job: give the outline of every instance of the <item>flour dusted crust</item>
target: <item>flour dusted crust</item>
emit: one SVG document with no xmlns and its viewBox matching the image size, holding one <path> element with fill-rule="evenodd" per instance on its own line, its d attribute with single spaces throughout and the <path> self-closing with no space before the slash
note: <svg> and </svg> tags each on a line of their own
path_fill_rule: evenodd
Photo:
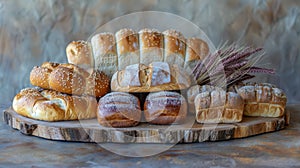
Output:
<svg viewBox="0 0 300 168">
<path fill-rule="evenodd" d="M 165 90 L 180 90 L 185 89 L 189 87 L 191 82 L 189 76 L 181 69 L 175 65 L 170 66 L 167 62 L 154 62 L 148 66 L 141 64 L 137 64 L 128 66 L 125 70 L 119 71 L 114 74 L 111 81 L 111 91 L 128 92 L 153 92 Z"/>
<path fill-rule="evenodd" d="M 46 90 L 35 88 L 27 88 L 22 90 L 14 97 L 13 102 L 13 108 L 18 114 L 34 119 L 48 121 L 52 121 L 73 120 L 94 118 L 96 117 L 97 101 L 95 97 L 89 96 L 80 96 L 63 94 L 59 92 L 51 90 Z"/>
<path fill-rule="evenodd" d="M 166 62 L 170 64 L 176 64 L 182 67 L 184 66 L 186 50 L 186 43 L 185 38 L 180 31 L 172 30 L 171 29 L 163 32 L 164 38 L 164 62 Z"/>
<path fill-rule="evenodd" d="M 70 94 L 75 94 L 79 95 L 86 94 L 93 96 L 100 97 L 109 92 L 110 88 L 110 81 L 108 77 L 104 73 L 97 70 L 93 70 L 87 71 L 73 64 L 61 64 L 49 62 L 45 62 L 40 66 L 36 66 L 31 70 L 30 77 L 30 81 L 32 85 L 40 87 L 46 89 L 52 89 L 63 93 Z"/>
<path fill-rule="evenodd" d="M 179 93 L 166 91 L 162 91 L 160 92 L 150 93 L 147 97 L 145 102 L 144 105 L 144 112 L 146 121 L 153 124 L 163 124 L 161 125 L 167 124 L 180 123 L 185 120 L 187 113 L 187 104 L 185 98 L 181 95 Z"/>
<path fill-rule="evenodd" d="M 187 97 L 189 105 L 189 111 L 196 112 L 196 121 L 199 123 L 231 123 L 240 122 L 242 119 L 244 107 L 244 101 L 240 95 L 234 92 L 226 91 L 221 88 L 209 85 L 195 85 L 190 88 L 187 92 Z"/>
<path fill-rule="evenodd" d="M 116 49 L 116 43 L 114 34 L 110 33 L 100 33 L 95 35 L 91 38 L 91 42 L 93 50 L 93 54 L 95 63 L 95 68 L 103 72 L 111 78 L 112 74 L 118 70 L 118 57 Z"/>
<path fill-rule="evenodd" d="M 164 60 L 163 57 L 163 34 L 157 30 L 155 29 L 143 29 L 139 31 L 140 52 L 140 63 L 147 65 L 148 65 L 153 62 L 161 62 Z"/>
<path fill-rule="evenodd" d="M 282 90 L 271 84 L 265 83 L 249 83 L 244 86 L 240 87 L 237 91 L 240 96 L 245 100 L 245 106 L 244 115 L 249 116 L 275 117 L 280 117 L 284 115 L 284 112 L 287 100 L 285 93 Z"/>
<path fill-rule="evenodd" d="M 140 53 L 139 48 L 140 50 L 139 43 L 139 34 L 133 30 L 131 29 L 122 29 L 117 32 L 116 33 L 116 39 L 118 58 L 118 69 L 124 69 L 126 66 L 138 63 L 140 63 Z"/>
<path fill-rule="evenodd" d="M 92 52 L 91 44 L 90 43 L 85 41 L 80 40 L 78 41 L 72 41 L 71 44 L 70 42 L 66 48 L 66 53 L 68 61 L 68 63 L 74 64 L 82 68 L 86 68 L 86 69 L 95 67 L 94 66 L 94 60 Z"/>
<path fill-rule="evenodd" d="M 111 92 L 100 99 L 99 102 L 97 114 L 97 118 L 99 123 L 103 126 L 110 127 L 126 127 L 135 126 L 139 124 L 141 117 L 141 111 L 139 99 L 131 94 L 119 92 Z"/>
</svg>

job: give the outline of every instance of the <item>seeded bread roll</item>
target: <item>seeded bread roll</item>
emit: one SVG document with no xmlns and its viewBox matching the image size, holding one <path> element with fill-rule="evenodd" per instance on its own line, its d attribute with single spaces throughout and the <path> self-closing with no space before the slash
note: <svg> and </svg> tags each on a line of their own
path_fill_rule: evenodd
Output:
<svg viewBox="0 0 300 168">
<path fill-rule="evenodd" d="M 110 88 L 110 81 L 108 77 L 102 72 L 96 70 L 92 70 L 89 72 L 75 65 L 71 64 L 61 64 L 48 62 L 44 62 L 41 66 L 35 66 L 32 70 L 30 74 L 30 80 L 31 84 L 45 89 L 52 89 L 64 93 L 71 94 L 75 94 L 79 95 L 86 94 L 93 96 L 100 97 L 109 92 Z"/>
<path fill-rule="evenodd" d="M 174 92 L 161 91 L 161 92 L 150 93 L 147 97 L 145 102 L 144 105 L 144 112 L 146 121 L 153 124 L 164 124 L 181 123 L 186 118 L 187 112 L 187 105 L 186 101 L 184 97 L 178 93 Z"/>
<path fill-rule="evenodd" d="M 100 99 L 99 102 L 97 115 L 98 121 L 102 126 L 111 127 L 129 127 L 138 125 L 140 121 L 141 117 L 141 111 L 139 99 L 132 95 L 127 93 L 117 92 L 111 92 Z"/>
<path fill-rule="evenodd" d="M 116 72 L 113 76 L 111 82 L 111 88 L 113 91 L 126 92 L 153 92 L 165 90 L 180 90 L 185 89 L 189 87 L 191 82 L 189 77 L 184 70 L 180 69 L 176 64 L 171 66 L 167 63 L 163 62 L 154 62 L 148 66 L 141 64 L 136 64 L 128 66 L 124 70 Z"/>
<path fill-rule="evenodd" d="M 147 65 L 148 65 L 153 62 L 161 62 L 164 60 L 163 57 L 163 34 L 158 31 L 159 30 L 151 29 L 143 29 L 139 31 L 140 52 L 140 63 Z"/>
<path fill-rule="evenodd" d="M 94 66 L 94 59 L 92 53 L 91 45 L 88 42 L 84 41 L 74 41 L 70 43 L 69 43 L 67 47 L 66 48 L 66 52 L 67 58 L 69 63 L 74 64 L 82 68 L 88 69 L 89 68 L 93 68 Z"/>
<path fill-rule="evenodd" d="M 117 49 L 118 57 L 118 69 L 121 70 L 125 69 L 126 66 L 138 63 L 140 62 L 139 43 L 139 34 L 131 29 L 120 29 L 116 34 Z"/>
<path fill-rule="evenodd" d="M 81 96 L 69 95 L 63 94 L 59 92 L 51 90 L 46 90 L 35 88 L 27 88 L 22 90 L 14 97 L 13 102 L 13 108 L 18 114 L 34 119 L 48 121 L 74 120 L 83 119 L 95 118 L 97 109 L 97 102 L 96 98 L 89 96 Z"/>
<path fill-rule="evenodd" d="M 185 44 L 185 39 L 183 35 L 179 32 L 175 30 L 167 30 L 163 32 L 164 38 L 164 62 L 166 62 L 172 65 L 172 64 L 176 64 L 182 67 L 184 66 L 185 56 L 186 45 Z"/>
<path fill-rule="evenodd" d="M 199 123 L 234 123 L 242 121 L 243 112 L 244 108 L 244 102 L 242 98 L 236 93 L 232 92 L 227 92 L 223 90 L 212 90 L 214 91 L 208 92 L 208 91 L 200 93 L 196 96 L 194 101 L 195 105 L 196 115 L 196 121 Z"/>
<path fill-rule="evenodd" d="M 193 37 L 194 38 L 191 38 L 187 39 L 186 49 L 185 64 L 185 69 L 192 69 L 196 64 L 199 60 L 203 60 L 207 55 L 209 52 L 209 48 L 207 43 L 201 39 Z"/>
<path fill-rule="evenodd" d="M 95 63 L 95 68 L 103 72 L 110 77 L 118 70 L 118 56 L 116 50 L 116 43 L 115 39 L 114 34 L 110 33 L 102 33 L 94 35 L 91 39 L 91 42 L 93 50 L 94 59 Z"/>
<path fill-rule="evenodd" d="M 187 98 L 189 106 L 189 112 L 194 113 L 195 113 L 195 105 L 194 101 L 196 96 L 199 94 L 207 91 L 210 92 L 214 90 L 221 90 L 223 89 L 214 86 L 208 85 L 201 85 L 203 86 L 197 85 L 193 85 L 195 86 L 190 87 L 187 92 Z"/>
<path fill-rule="evenodd" d="M 245 106 L 244 115 L 249 116 L 275 117 L 279 117 L 283 116 L 286 105 L 287 99 L 285 94 L 282 90 L 271 84 L 265 83 L 258 84 L 254 83 L 249 83 L 244 86 L 243 86 L 238 89 L 238 93 L 245 101 Z"/>
</svg>

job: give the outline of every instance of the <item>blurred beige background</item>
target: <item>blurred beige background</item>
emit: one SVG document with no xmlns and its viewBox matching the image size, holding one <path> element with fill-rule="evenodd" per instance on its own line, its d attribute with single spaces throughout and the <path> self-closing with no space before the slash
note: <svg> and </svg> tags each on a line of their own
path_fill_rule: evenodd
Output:
<svg viewBox="0 0 300 168">
<path fill-rule="evenodd" d="M 266 57 L 259 64 L 263 66 L 268 66 L 276 68 L 277 72 L 276 76 L 261 76 L 259 80 L 275 83 L 287 93 L 289 103 L 296 103 L 300 101 L 300 0 L 294 0 L 183 0 L 179 1 L 156 0 L 152 1 L 138 0 L 91 0 L 87 1 L 77 0 L 0 0 L 0 90 L 1 104 L 9 104 L 16 93 L 21 89 L 25 87 L 31 86 L 29 82 L 29 74 L 32 67 L 40 64 L 45 61 L 66 62 L 65 48 L 68 43 L 73 40 L 87 40 L 90 35 L 95 32 L 98 27 L 117 17 L 134 12 L 143 11 L 160 11 L 167 12 L 178 15 L 185 18 L 199 26 L 207 35 L 211 40 L 216 47 L 225 41 L 232 42 L 260 47 L 264 47 L 266 52 Z"/>
</svg>

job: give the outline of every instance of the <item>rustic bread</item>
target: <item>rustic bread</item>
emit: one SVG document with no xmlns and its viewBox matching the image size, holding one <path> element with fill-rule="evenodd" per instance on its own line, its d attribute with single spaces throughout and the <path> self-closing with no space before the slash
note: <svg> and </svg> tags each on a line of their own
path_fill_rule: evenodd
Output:
<svg viewBox="0 0 300 168">
<path fill-rule="evenodd" d="M 187 112 L 187 105 L 186 101 L 184 97 L 178 93 L 174 92 L 162 91 L 160 92 L 150 93 L 147 97 L 145 102 L 144 105 L 144 113 L 146 121 L 153 124 L 164 124 L 181 123 L 186 118 Z"/>
<path fill-rule="evenodd" d="M 163 34 L 157 30 L 153 29 L 143 29 L 139 31 L 140 52 L 140 63 L 147 65 L 148 65 L 153 62 L 161 62 L 164 60 L 163 57 Z"/>
<path fill-rule="evenodd" d="M 32 70 L 30 74 L 30 81 L 32 85 L 38 86 L 45 89 L 52 89 L 64 93 L 71 94 L 75 94 L 79 95 L 86 94 L 98 97 L 102 96 L 107 93 L 110 89 L 110 82 L 108 77 L 102 72 L 95 70 L 91 70 L 89 72 L 75 65 L 71 64 L 61 64 L 48 62 L 44 62 L 41 66 L 35 66 Z"/>
<path fill-rule="evenodd" d="M 97 101 L 95 97 L 89 96 L 79 96 L 63 94 L 59 92 L 51 90 L 46 90 L 35 88 L 27 88 L 22 90 L 14 97 L 13 102 L 13 108 L 18 114 L 34 119 L 48 121 L 74 120 L 81 119 L 87 119 L 96 117 L 97 105 Z"/>
<path fill-rule="evenodd" d="M 71 44 L 70 42 L 66 48 L 66 56 L 67 54 L 68 63 L 74 64 L 80 67 L 86 69 L 95 67 L 94 66 L 94 59 L 92 54 L 92 50 L 91 46 L 88 42 L 84 41 L 72 41 Z"/>
<path fill-rule="evenodd" d="M 128 66 L 124 70 L 116 72 L 113 76 L 111 82 L 111 90 L 115 91 L 126 92 L 153 92 L 165 90 L 178 90 L 185 89 L 189 87 L 191 82 L 189 76 L 185 72 L 185 71 L 180 69 L 176 64 L 171 66 L 165 62 L 153 62 L 148 66 L 141 64 L 136 64 Z"/>
<path fill-rule="evenodd" d="M 178 66 L 183 67 L 184 66 L 185 58 L 186 47 L 185 40 L 184 36 L 179 32 L 175 30 L 167 30 L 163 32 L 164 38 L 164 62 L 166 62 L 170 64 L 170 65 L 175 64 L 180 65 Z"/>
<path fill-rule="evenodd" d="M 126 127 L 135 126 L 139 124 L 141 117 L 141 111 L 139 99 L 132 95 L 127 93 L 117 92 L 111 92 L 100 99 L 99 102 L 97 115 L 98 121 L 102 126 L 111 127 Z"/>
<path fill-rule="evenodd" d="M 103 72 L 110 77 L 118 70 L 118 57 L 116 49 L 116 43 L 114 34 L 110 33 L 100 33 L 95 35 L 91 38 L 92 50 L 93 48 L 93 53 L 95 64 L 95 68 Z"/>
<path fill-rule="evenodd" d="M 184 64 L 185 69 L 191 69 L 196 65 L 199 60 L 203 60 L 208 54 L 209 52 L 209 48 L 207 43 L 201 39 L 199 38 L 192 37 L 192 38 L 187 39 L 186 46 L 186 51 L 185 62 L 185 66 Z"/>
<path fill-rule="evenodd" d="M 259 83 L 261 84 L 253 83 L 247 83 L 246 85 L 241 87 L 237 90 L 239 95 L 245 100 L 245 104 L 244 115 L 249 116 L 275 117 L 280 117 L 284 115 L 284 112 L 287 100 L 285 93 L 282 90 L 271 84 L 265 83 Z"/>
<path fill-rule="evenodd" d="M 122 29 L 117 32 L 116 33 L 116 39 L 118 58 L 118 69 L 120 70 L 125 68 L 126 66 L 134 64 L 140 63 L 140 59 L 139 42 L 139 34 L 133 30 L 131 29 Z"/>
<path fill-rule="evenodd" d="M 187 92 L 187 97 L 189 108 L 189 112 L 191 113 L 195 113 L 195 105 L 194 101 L 196 96 L 200 93 L 208 91 L 209 92 L 213 91 L 214 90 L 222 90 L 222 88 L 217 87 L 209 85 L 195 85 L 191 87 L 190 87 Z"/>
<path fill-rule="evenodd" d="M 196 113 L 196 121 L 199 123 L 233 123 L 242 121 L 243 112 L 244 108 L 244 102 L 243 100 L 237 93 L 233 92 L 227 92 L 221 89 L 217 89 L 212 91 L 207 91 L 200 93 L 196 96 L 194 101 Z"/>
</svg>

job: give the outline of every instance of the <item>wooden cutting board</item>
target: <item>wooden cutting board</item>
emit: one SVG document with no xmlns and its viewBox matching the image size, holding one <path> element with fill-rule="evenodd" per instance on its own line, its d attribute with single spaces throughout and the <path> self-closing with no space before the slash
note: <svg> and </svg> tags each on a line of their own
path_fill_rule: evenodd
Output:
<svg viewBox="0 0 300 168">
<path fill-rule="evenodd" d="M 31 135 L 47 139 L 54 140 L 90 142 L 95 142 L 99 143 L 103 142 L 126 143 L 191 143 L 207 141 L 214 141 L 227 140 L 237 138 L 242 138 L 269 132 L 277 131 L 282 129 L 289 124 L 289 111 L 286 111 L 285 116 L 278 118 L 250 117 L 244 117 L 242 123 L 230 124 L 202 124 L 194 123 L 194 116 L 188 116 L 188 124 L 174 125 L 170 126 L 164 125 L 153 125 L 146 123 L 142 123 L 135 127 L 123 128 L 111 128 L 103 127 L 97 123 L 96 119 L 89 120 L 73 121 L 49 122 L 35 120 L 24 117 L 18 114 L 10 108 L 3 112 L 3 117 L 6 124 L 26 135 Z"/>
</svg>

